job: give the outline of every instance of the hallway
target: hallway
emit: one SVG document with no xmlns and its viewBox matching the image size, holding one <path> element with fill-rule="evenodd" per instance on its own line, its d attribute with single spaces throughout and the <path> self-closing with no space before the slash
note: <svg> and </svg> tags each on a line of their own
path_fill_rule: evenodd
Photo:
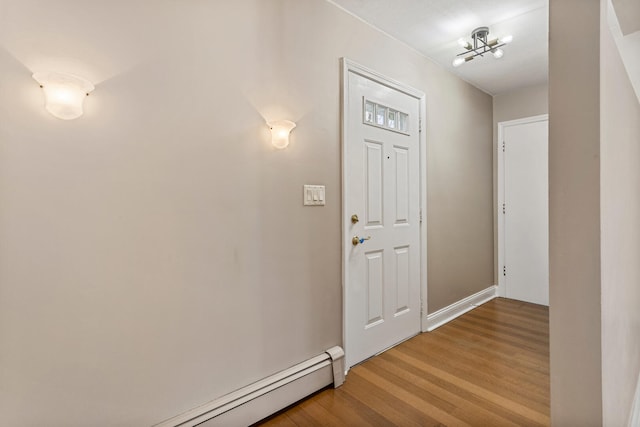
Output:
<svg viewBox="0 0 640 427">
<path fill-rule="evenodd" d="M 337 389 L 326 389 L 263 422 L 261 426 L 383 426 L 387 425 L 410 426 L 502 426 L 511 425 L 530 426 L 549 425 L 549 352 L 548 307 L 499 298 L 475 309 L 430 333 L 423 333 L 351 369 L 343 386 Z"/>
</svg>

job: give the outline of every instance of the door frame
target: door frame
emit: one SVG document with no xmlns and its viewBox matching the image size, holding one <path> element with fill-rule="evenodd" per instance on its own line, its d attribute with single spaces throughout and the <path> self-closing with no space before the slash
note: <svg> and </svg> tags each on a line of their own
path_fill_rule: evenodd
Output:
<svg viewBox="0 0 640 427">
<path fill-rule="evenodd" d="M 348 300 L 346 289 L 348 273 L 348 255 L 351 243 L 348 236 L 350 214 L 347 210 L 347 175 L 345 171 L 347 163 L 346 144 L 347 131 L 349 127 L 349 73 L 352 72 L 380 84 L 415 98 L 419 100 L 419 144 L 420 210 L 421 216 L 420 229 L 420 331 L 427 332 L 427 180 L 426 170 L 427 162 L 426 114 L 426 97 L 425 93 L 407 85 L 385 76 L 371 69 L 361 65 L 343 56 L 341 60 L 342 70 L 341 95 L 341 140 L 342 216 L 342 242 L 341 246 L 342 254 L 342 284 L 343 306 L 342 314 L 343 318 L 343 347 L 347 354 L 349 350 L 349 344 L 347 334 L 347 322 Z M 345 372 L 349 370 L 349 366 L 345 366 Z"/>
<path fill-rule="evenodd" d="M 506 128 L 509 127 L 545 121 L 549 120 L 549 114 L 545 114 L 513 120 L 498 122 L 498 143 L 496 144 L 497 156 L 497 203 L 496 210 L 498 217 L 497 223 L 498 227 L 497 233 L 498 253 L 497 276 L 498 274 L 498 288 L 497 295 L 500 297 L 506 297 L 506 288 L 505 277 L 503 273 L 503 268 L 505 265 L 505 246 L 504 242 L 505 224 L 505 218 L 503 212 L 504 196 L 505 192 L 504 149 L 504 133 Z"/>
</svg>

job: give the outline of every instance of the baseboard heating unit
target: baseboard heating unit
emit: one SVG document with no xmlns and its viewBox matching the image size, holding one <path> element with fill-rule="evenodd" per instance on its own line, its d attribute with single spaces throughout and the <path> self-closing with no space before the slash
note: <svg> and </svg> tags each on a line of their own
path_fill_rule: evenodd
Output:
<svg viewBox="0 0 640 427">
<path fill-rule="evenodd" d="M 157 424 L 155 427 L 192 427 L 197 425 L 201 427 L 215 427 L 219 426 L 230 427 L 237 426 L 242 427 L 250 425 L 329 385 L 340 386 L 344 381 L 344 351 L 339 347 L 333 347 L 324 353 L 219 398 L 187 412 Z"/>
</svg>

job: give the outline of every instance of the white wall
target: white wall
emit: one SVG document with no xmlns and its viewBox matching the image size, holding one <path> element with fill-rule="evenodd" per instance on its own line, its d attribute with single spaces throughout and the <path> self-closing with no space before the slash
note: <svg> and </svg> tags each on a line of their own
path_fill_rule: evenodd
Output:
<svg viewBox="0 0 640 427">
<path fill-rule="evenodd" d="M 633 0 L 612 0 L 610 2 L 617 12 L 617 20 L 619 20 L 619 24 L 622 29 L 624 34 L 629 34 L 640 31 L 640 3 Z"/>
<path fill-rule="evenodd" d="M 626 425 L 631 409 L 640 369 L 640 106 L 611 33 L 607 19 L 613 12 L 606 1 L 602 1 L 600 45 L 601 49 L 600 114 L 601 201 L 602 313 L 602 349 L 603 425 L 613 427 Z"/>
<path fill-rule="evenodd" d="M 607 5 L 607 18 L 610 30 L 627 73 L 638 100 L 640 103 L 640 2 L 632 0 L 614 0 Z"/>
<path fill-rule="evenodd" d="M 427 93 L 429 276 L 429 308 L 433 311 L 487 287 L 493 282 L 491 182 L 491 97 L 448 73 L 410 49 L 321 0 L 155 1 L 5 0 L 0 3 L 0 363 L 0 425 L 95 426 L 140 426 L 159 422 L 342 343 L 340 248 L 340 57 L 346 56 Z M 37 70 L 67 71 L 83 75 L 96 83 L 96 91 L 87 99 L 85 116 L 69 123 L 56 120 L 42 108 L 42 92 L 30 74 Z M 285 118 L 298 122 L 288 150 L 273 150 L 264 121 Z M 306 183 L 327 185 L 327 207 L 302 208 L 302 186 Z M 463 127 L 453 117 L 466 117 Z"/>
</svg>

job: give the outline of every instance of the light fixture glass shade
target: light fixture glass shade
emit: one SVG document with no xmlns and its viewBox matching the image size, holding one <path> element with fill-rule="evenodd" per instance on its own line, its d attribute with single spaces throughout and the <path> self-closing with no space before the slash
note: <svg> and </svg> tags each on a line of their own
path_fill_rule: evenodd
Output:
<svg viewBox="0 0 640 427">
<path fill-rule="evenodd" d="M 507 44 L 512 42 L 513 41 L 513 37 L 512 35 L 508 35 L 499 39 L 500 43 L 502 43 Z"/>
<path fill-rule="evenodd" d="M 297 126 L 294 122 L 287 120 L 281 120 L 268 123 L 269 128 L 270 126 L 272 137 L 272 142 L 273 146 L 279 149 L 285 149 L 289 144 L 289 138 L 290 132 Z"/>
<path fill-rule="evenodd" d="M 452 64 L 454 67 L 458 67 L 467 61 L 464 60 L 466 59 L 462 57 L 458 57 L 454 59 Z"/>
<path fill-rule="evenodd" d="M 457 41 L 458 44 L 462 47 L 466 49 L 470 49 L 472 47 L 470 43 L 466 40 L 463 38 L 459 38 Z"/>
<path fill-rule="evenodd" d="M 492 53 L 494 57 L 494 58 L 498 59 L 503 57 L 504 53 L 504 52 L 502 49 L 498 48 L 499 49 L 494 49 L 493 48 Z"/>
<path fill-rule="evenodd" d="M 33 78 L 42 86 L 45 96 L 45 108 L 54 116 L 63 120 L 71 120 L 80 117 L 83 113 L 83 106 L 84 100 L 88 94 L 94 90 L 94 85 L 84 78 L 71 74 L 52 72 L 47 73 L 34 73 Z"/>
</svg>

